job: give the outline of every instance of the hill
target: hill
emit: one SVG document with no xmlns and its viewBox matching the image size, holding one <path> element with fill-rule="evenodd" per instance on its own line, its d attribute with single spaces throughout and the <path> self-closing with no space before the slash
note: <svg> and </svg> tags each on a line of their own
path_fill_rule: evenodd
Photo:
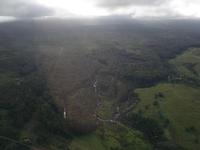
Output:
<svg viewBox="0 0 200 150">
<path fill-rule="evenodd" d="M 58 20 L 24 20 L 0 24 L 0 142 L 0 149 L 10 149 L 15 150 L 20 149 L 76 150 L 109 149 L 127 150 L 138 149 L 187 149 L 198 148 L 198 119 L 199 115 L 198 104 L 199 78 L 199 68 L 198 48 L 183 52 L 189 47 L 198 47 L 200 43 L 198 39 L 200 35 L 198 20 L 160 20 L 156 21 L 140 20 L 130 20 L 119 23 L 119 20 L 100 19 L 83 21 L 84 20 Z M 164 121 L 154 114 L 159 115 L 164 114 Z M 154 104 L 155 94 L 158 99 Z M 185 114 L 193 114 L 194 118 Z M 134 114 L 138 112 L 146 115 Z M 167 123 L 171 127 L 165 127 Z M 173 131 L 178 133 L 172 135 Z"/>
</svg>

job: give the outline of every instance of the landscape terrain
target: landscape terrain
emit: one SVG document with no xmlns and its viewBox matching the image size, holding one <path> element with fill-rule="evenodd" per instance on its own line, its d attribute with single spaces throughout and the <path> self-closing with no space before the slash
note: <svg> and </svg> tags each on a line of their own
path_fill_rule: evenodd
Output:
<svg viewBox="0 0 200 150">
<path fill-rule="evenodd" d="M 0 149 L 5 150 L 199 150 L 200 144 L 200 21 L 179 19 L 153 20 L 122 18 L 98 17 L 100 18 L 84 20 L 80 19 L 59 19 L 23 20 L 0 23 Z"/>
</svg>

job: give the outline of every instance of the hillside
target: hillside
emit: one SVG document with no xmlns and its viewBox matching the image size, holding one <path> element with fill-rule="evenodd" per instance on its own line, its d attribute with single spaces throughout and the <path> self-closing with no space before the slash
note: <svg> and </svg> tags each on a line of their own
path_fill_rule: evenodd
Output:
<svg viewBox="0 0 200 150">
<path fill-rule="evenodd" d="M 200 62 L 200 52 L 199 48 L 189 48 L 184 53 L 179 55 L 175 58 L 170 60 L 170 62 L 174 67 L 177 75 L 170 75 L 167 83 L 161 83 L 155 86 L 149 88 L 139 89 L 135 91 L 138 95 L 140 100 L 136 107 L 133 111 L 138 112 L 142 114 L 147 117 L 153 118 L 159 121 L 161 125 L 165 127 L 165 133 L 168 138 L 172 140 L 186 148 L 192 150 L 200 148 L 199 141 L 199 135 L 200 123 L 199 125 L 200 114 L 199 101 L 200 103 L 199 82 L 199 71 L 198 67 Z"/>
<path fill-rule="evenodd" d="M 13 150 L 23 149 L 50 150 L 124 150 L 179 149 L 197 150 L 199 146 L 199 126 L 198 121 L 200 116 L 198 102 L 199 92 L 199 48 L 191 48 L 200 46 L 199 20 L 186 21 L 182 20 L 151 21 L 147 20 L 128 20 L 119 23 L 119 20 L 100 19 L 84 21 L 80 20 L 67 20 L 49 19 L 43 20 L 18 21 L 0 24 L 0 149 Z"/>
</svg>

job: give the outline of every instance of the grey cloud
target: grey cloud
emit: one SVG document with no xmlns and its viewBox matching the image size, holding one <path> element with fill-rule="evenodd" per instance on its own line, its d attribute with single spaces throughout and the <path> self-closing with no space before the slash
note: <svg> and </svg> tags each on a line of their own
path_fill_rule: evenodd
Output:
<svg viewBox="0 0 200 150">
<path fill-rule="evenodd" d="M 6 16 L 23 17 L 27 18 L 32 17 L 38 17 L 52 15 L 54 11 L 49 8 L 43 6 L 33 1 L 29 0 L 0 0 L 0 16 Z"/>
<path fill-rule="evenodd" d="M 97 0 L 98 2 L 98 6 L 104 8 L 108 9 L 110 13 L 115 14 L 125 14 L 130 15 L 133 17 L 169 17 L 173 18 L 178 17 L 180 16 L 179 12 L 176 12 L 173 7 L 170 6 L 171 2 L 175 1 L 173 0 Z M 118 11 L 119 10 L 121 11 Z"/>
<path fill-rule="evenodd" d="M 99 0 L 98 2 L 98 6 L 103 7 L 109 8 L 112 9 L 123 7 L 132 6 L 158 6 L 166 2 L 168 0 Z"/>
</svg>

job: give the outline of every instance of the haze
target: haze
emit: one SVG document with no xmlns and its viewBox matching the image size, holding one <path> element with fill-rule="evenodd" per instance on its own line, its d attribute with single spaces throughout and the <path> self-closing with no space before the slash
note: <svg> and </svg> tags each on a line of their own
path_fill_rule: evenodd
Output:
<svg viewBox="0 0 200 150">
<path fill-rule="evenodd" d="M 0 0 L 0 137 L 0 150 L 200 150 L 200 13 L 200 0 Z"/>
<path fill-rule="evenodd" d="M 124 1 L 118 0 L 72 0 L 74 1 L 68 0 L 28 0 L 30 1 L 24 0 L 0 0 L 0 20 L 5 20 L 16 18 L 28 18 L 59 17 L 63 18 L 74 17 L 95 17 L 99 16 L 120 15 L 126 15 L 130 16 L 134 18 L 137 17 L 144 17 L 179 18 L 186 17 L 189 18 L 196 18 L 200 17 L 200 10 L 199 12 L 200 4 L 200 0 L 122 0 Z"/>
</svg>

